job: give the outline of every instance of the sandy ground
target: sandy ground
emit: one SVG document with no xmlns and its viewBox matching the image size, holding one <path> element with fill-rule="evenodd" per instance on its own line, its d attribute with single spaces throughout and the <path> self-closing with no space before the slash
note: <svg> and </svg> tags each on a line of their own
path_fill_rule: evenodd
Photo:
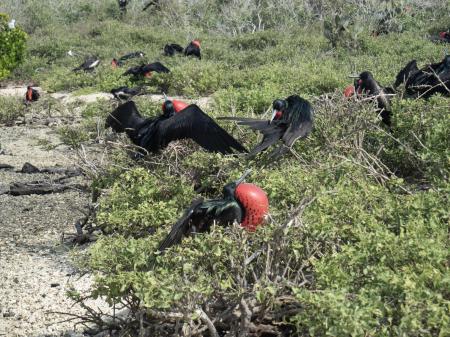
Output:
<svg viewBox="0 0 450 337">
<path fill-rule="evenodd" d="M 75 233 L 74 223 L 81 218 L 89 203 L 90 194 L 85 191 L 73 189 L 60 193 L 41 195 L 13 196 L 1 193 L 2 189 L 14 182 L 29 182 L 33 181 L 48 182 L 58 179 L 62 175 L 41 173 L 29 174 L 19 172 L 24 163 L 28 162 L 39 168 L 59 166 L 66 168 L 73 168 L 76 161 L 74 154 L 67 146 L 62 145 L 54 129 L 38 121 L 31 124 L 8 127 L 0 127 L 0 164 L 12 165 L 13 169 L 0 169 L 0 335 L 9 337 L 24 336 L 30 337 L 59 336 L 80 336 L 71 322 L 60 323 L 69 317 L 54 312 L 84 313 L 80 306 L 74 306 L 65 293 L 72 287 L 78 290 L 87 290 L 93 282 L 90 275 L 81 275 L 73 265 L 71 257 L 73 249 L 67 237 Z M 0 89 L 0 95 L 23 95 L 25 88 L 14 88 Z M 76 99 L 90 101 L 107 94 L 98 94 Z M 69 182 L 85 184 L 84 177 L 69 178 Z M 68 100 L 72 96 L 63 94 L 59 99 Z M 105 304 L 100 301 L 92 304 L 104 307 Z"/>
</svg>

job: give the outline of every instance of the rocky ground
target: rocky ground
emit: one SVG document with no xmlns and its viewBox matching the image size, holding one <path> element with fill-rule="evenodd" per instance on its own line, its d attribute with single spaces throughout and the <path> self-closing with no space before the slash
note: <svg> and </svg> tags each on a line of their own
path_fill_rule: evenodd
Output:
<svg viewBox="0 0 450 337">
<path fill-rule="evenodd" d="M 87 210 L 90 199 L 86 178 L 78 173 L 72 174 L 77 167 L 77 158 L 75 152 L 61 143 L 55 130 L 55 125 L 76 122 L 77 116 L 56 116 L 49 124 L 48 117 L 25 116 L 24 120 L 14 126 L 0 126 L 0 317 L 0 336 L 14 337 L 19 336 L 35 337 L 52 336 L 76 336 L 75 330 L 72 322 L 62 322 L 69 317 L 55 312 L 83 313 L 82 308 L 73 304 L 66 296 L 66 292 L 72 287 L 79 290 L 88 289 L 92 281 L 91 275 L 81 275 L 74 266 L 71 259 L 74 250 L 70 238 L 75 234 L 74 223 L 82 217 Z M 67 189 L 46 194 L 12 195 L 10 187 L 21 183 L 34 187 L 43 184 L 47 187 L 62 186 Z M 13 95 L 21 99 L 25 91 L 24 87 L 0 89 L 0 95 Z M 22 173 L 22 167 L 28 162 L 40 170 L 46 169 L 51 172 Z M 107 93 L 75 98 L 79 100 L 90 101 L 99 97 L 108 98 Z M 68 94 L 55 94 L 54 98 L 69 102 L 74 99 Z M 104 302 L 92 303 L 103 306 Z M 69 176 L 65 169 L 70 169 Z"/>
</svg>

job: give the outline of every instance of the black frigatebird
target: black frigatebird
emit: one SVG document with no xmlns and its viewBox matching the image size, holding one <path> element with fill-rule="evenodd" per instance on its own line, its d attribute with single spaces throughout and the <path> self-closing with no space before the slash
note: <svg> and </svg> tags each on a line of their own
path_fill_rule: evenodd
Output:
<svg viewBox="0 0 450 337">
<path fill-rule="evenodd" d="M 294 144 L 296 140 L 308 136 L 312 129 L 313 125 L 313 109 L 310 103 L 306 100 L 297 95 L 293 95 L 283 99 L 277 99 L 272 103 L 273 113 L 270 121 L 250 118 L 226 117 L 221 117 L 220 119 L 237 121 L 238 124 L 250 127 L 250 128 L 263 134 L 263 139 L 255 148 L 250 151 L 250 157 L 263 151 L 280 140 L 283 142 L 271 153 L 271 157 L 277 158 L 287 152 L 290 147 Z"/>
<path fill-rule="evenodd" d="M 406 91 L 407 97 L 420 97 L 426 99 L 436 93 L 440 93 L 446 96 L 450 96 L 450 55 L 446 55 L 442 61 L 437 63 L 427 65 L 420 69 L 417 66 L 416 60 L 410 61 L 397 75 L 394 87 L 397 87 L 404 82 Z"/>
<path fill-rule="evenodd" d="M 129 101 L 121 105 L 110 114 L 107 118 L 105 126 L 110 127 L 117 132 L 126 132 L 134 144 L 150 152 L 155 152 L 166 147 L 171 141 L 189 138 L 193 140 L 209 152 L 219 152 L 223 154 L 229 154 L 235 151 L 240 152 L 247 152 L 245 148 L 236 140 L 216 123 L 195 104 L 188 105 L 181 102 L 166 100 L 163 105 L 163 113 L 162 115 L 145 119 L 141 116 L 134 102 Z"/>
<path fill-rule="evenodd" d="M 164 73 L 168 73 L 171 71 L 161 63 L 159 62 L 154 62 L 154 63 L 143 65 L 138 66 L 130 68 L 121 76 L 123 76 L 127 75 L 142 76 L 149 78 L 151 77 L 152 73 L 153 72 Z"/>
<path fill-rule="evenodd" d="M 83 63 L 78 67 L 74 68 L 73 71 L 81 71 L 79 70 L 88 71 L 93 71 L 95 67 L 99 66 L 100 60 L 99 58 L 94 56 L 89 56 L 91 57 L 87 57 Z"/>
<path fill-rule="evenodd" d="M 28 103 L 36 101 L 39 99 L 40 95 L 38 91 L 30 86 L 27 86 L 27 90 L 25 96 L 25 101 Z"/>
<path fill-rule="evenodd" d="M 204 201 L 200 199 L 195 200 L 182 216 L 172 227 L 171 231 L 163 241 L 159 244 L 159 251 L 163 251 L 172 246 L 180 243 L 182 238 L 194 233 L 207 232 L 215 222 L 223 226 L 231 225 L 235 222 L 239 224 L 250 231 L 254 231 L 264 220 L 265 215 L 268 213 L 269 203 L 266 193 L 256 185 L 243 182 L 245 178 L 250 172 L 248 169 L 239 179 L 224 186 L 222 199 L 208 200 Z"/>
<path fill-rule="evenodd" d="M 121 100 L 126 100 L 130 99 L 135 96 L 144 94 L 143 89 L 144 88 L 140 87 L 130 88 L 126 86 L 121 86 L 110 91 L 114 98 Z"/>
<path fill-rule="evenodd" d="M 174 56 L 177 52 L 179 53 L 183 53 L 184 48 L 179 45 L 180 44 L 173 43 L 171 44 L 166 44 L 164 47 L 164 55 L 167 56 Z"/>
<path fill-rule="evenodd" d="M 119 8 L 122 13 L 126 12 L 126 8 L 128 4 L 128 0 L 118 0 L 118 2 Z"/>
<path fill-rule="evenodd" d="M 143 58 L 145 55 L 145 53 L 141 51 L 136 51 L 138 52 L 132 52 L 124 55 L 119 58 L 119 61 L 126 61 L 133 58 Z"/>
<path fill-rule="evenodd" d="M 194 56 L 198 58 L 199 59 L 201 59 L 200 42 L 199 40 L 192 40 L 185 49 L 184 52 L 185 56 Z"/>
<path fill-rule="evenodd" d="M 349 91 L 350 87 L 346 88 L 344 92 L 344 96 L 348 97 L 352 95 L 356 92 L 358 96 L 364 96 L 376 98 L 378 107 L 377 111 L 381 117 L 383 122 L 388 126 L 392 125 L 390 120 L 391 114 L 390 99 L 395 93 L 394 89 L 387 87 L 382 87 L 374 78 L 371 72 L 365 71 L 358 75 L 349 77 L 355 78 L 354 85 L 354 90 L 350 90 Z"/>
</svg>

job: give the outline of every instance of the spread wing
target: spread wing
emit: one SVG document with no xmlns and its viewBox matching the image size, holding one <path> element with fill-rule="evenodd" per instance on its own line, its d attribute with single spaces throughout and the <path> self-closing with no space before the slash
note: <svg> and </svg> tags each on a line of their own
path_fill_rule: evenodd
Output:
<svg viewBox="0 0 450 337">
<path fill-rule="evenodd" d="M 166 237 L 160 244 L 158 250 L 162 252 L 168 248 L 181 242 L 183 236 L 187 235 L 190 229 L 190 221 L 192 216 L 197 208 L 204 200 L 200 198 L 201 199 L 194 200 L 189 208 L 185 212 L 181 218 L 173 225 L 171 231 Z"/>
<path fill-rule="evenodd" d="M 156 138 L 160 143 L 161 147 L 166 146 L 170 141 L 189 138 L 193 140 L 209 152 L 219 152 L 223 154 L 233 153 L 233 149 L 239 152 L 248 152 L 245 148 L 196 105 L 192 104 L 173 116 L 158 123 L 158 128 Z"/>
<path fill-rule="evenodd" d="M 150 64 L 149 64 L 144 67 L 144 72 L 151 71 L 162 73 L 168 73 L 171 71 L 161 63 L 159 62 L 155 62 Z"/>
<path fill-rule="evenodd" d="M 255 131 L 260 132 L 263 136 L 262 141 L 254 148 L 250 152 L 250 156 L 256 155 L 256 154 L 265 150 L 272 145 L 282 138 L 283 135 L 286 130 L 286 123 L 283 121 L 273 121 L 270 125 L 267 120 L 263 120 L 250 118 L 224 117 L 221 117 L 217 119 L 225 120 L 229 120 L 236 121 L 238 125 L 246 126 Z"/>
<path fill-rule="evenodd" d="M 313 123 L 313 109 L 310 103 L 306 100 L 296 95 L 295 96 L 291 96 L 286 99 L 288 103 L 288 117 L 290 121 L 290 125 L 289 126 L 284 134 L 282 139 L 286 146 L 290 147 L 297 139 L 305 137 L 312 131 Z"/>
<path fill-rule="evenodd" d="M 394 86 L 394 88 L 396 88 L 402 83 L 406 83 L 409 77 L 414 73 L 418 71 L 419 71 L 416 60 L 412 60 L 397 74 L 396 79 Z"/>
<path fill-rule="evenodd" d="M 136 75 L 140 74 L 143 66 L 135 66 L 137 67 L 132 67 L 128 69 L 125 73 L 122 74 L 122 76 L 129 75 Z"/>
</svg>

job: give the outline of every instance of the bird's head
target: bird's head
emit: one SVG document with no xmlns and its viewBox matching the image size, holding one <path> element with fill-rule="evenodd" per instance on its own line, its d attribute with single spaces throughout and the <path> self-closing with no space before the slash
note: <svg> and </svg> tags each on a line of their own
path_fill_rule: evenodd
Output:
<svg viewBox="0 0 450 337">
<path fill-rule="evenodd" d="M 145 73 L 144 72 L 144 77 L 149 78 L 151 78 L 152 74 L 152 73 L 153 72 L 149 71 Z"/>
<path fill-rule="evenodd" d="M 440 38 L 445 39 L 448 33 L 444 31 L 439 33 Z"/>
<path fill-rule="evenodd" d="M 235 193 L 236 189 L 245 179 L 251 172 L 251 169 L 249 169 L 244 172 L 244 173 L 240 178 L 235 181 L 229 183 L 223 187 L 223 194 L 224 198 L 228 199 L 232 199 L 235 198 Z"/>
<path fill-rule="evenodd" d="M 196 39 L 191 42 L 191 43 L 199 48 L 200 48 L 200 40 Z"/>
<path fill-rule="evenodd" d="M 270 119 L 269 124 L 274 120 L 276 119 L 280 119 L 286 110 L 288 106 L 287 100 L 277 99 L 273 101 L 272 108 L 272 115 Z"/>
<path fill-rule="evenodd" d="M 182 101 L 176 100 L 172 100 L 168 99 L 166 95 L 164 93 L 164 98 L 165 100 L 162 106 L 162 111 L 163 109 L 164 114 L 171 116 L 183 110 L 190 105 Z"/>
</svg>

